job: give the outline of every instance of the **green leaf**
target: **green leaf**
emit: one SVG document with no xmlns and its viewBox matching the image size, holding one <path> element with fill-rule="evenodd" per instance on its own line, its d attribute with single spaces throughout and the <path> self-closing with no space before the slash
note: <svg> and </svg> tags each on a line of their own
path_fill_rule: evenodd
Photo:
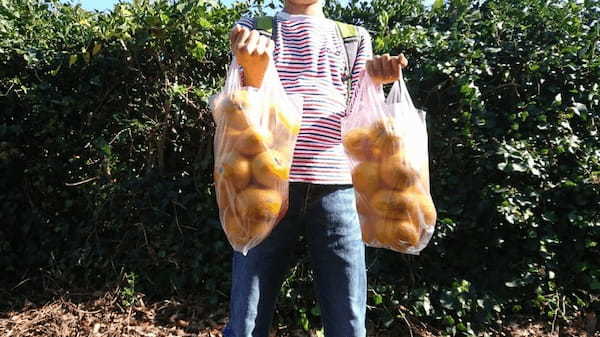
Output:
<svg viewBox="0 0 600 337">
<path fill-rule="evenodd" d="M 76 63 L 78 59 L 78 55 L 70 55 L 69 59 L 68 63 L 69 61 L 69 67 Z"/>
<path fill-rule="evenodd" d="M 203 28 L 208 29 L 212 27 L 212 23 L 211 25 L 210 21 L 203 17 L 200 17 L 198 20 L 198 25 Z"/>
<path fill-rule="evenodd" d="M 199 42 L 196 42 L 192 52 L 193 57 L 198 61 L 202 61 L 204 59 L 206 52 L 206 47 L 207 47 L 204 43 L 197 41 Z"/>
<path fill-rule="evenodd" d="M 381 304 L 383 301 L 383 297 L 379 294 L 374 294 L 373 297 L 374 304 L 377 305 Z"/>
<path fill-rule="evenodd" d="M 455 324 L 455 321 L 453 317 L 449 315 L 445 315 L 443 319 L 443 323 L 446 325 L 451 326 Z"/>
<path fill-rule="evenodd" d="M 302 330 L 308 331 L 310 328 L 310 323 L 307 316 L 305 312 L 301 312 L 300 314 L 299 321 L 299 325 L 304 329 Z"/>
<path fill-rule="evenodd" d="M 444 6 L 444 0 L 435 0 L 432 5 L 432 7 L 431 7 L 433 11 L 436 11 L 440 9 Z"/>
</svg>

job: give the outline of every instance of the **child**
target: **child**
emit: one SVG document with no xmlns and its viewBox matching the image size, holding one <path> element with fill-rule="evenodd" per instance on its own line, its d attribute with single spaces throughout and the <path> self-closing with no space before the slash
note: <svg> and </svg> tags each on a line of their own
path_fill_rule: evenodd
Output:
<svg viewBox="0 0 600 337">
<path fill-rule="evenodd" d="M 367 288 L 364 247 L 357 215 L 348 161 L 341 143 L 341 122 L 348 108 L 348 87 L 344 82 L 344 76 L 351 76 L 352 90 L 355 90 L 358 76 L 365 68 L 377 83 L 391 83 L 399 78 L 400 68 L 408 65 L 404 56 L 392 57 L 388 55 L 372 58 L 371 40 L 365 29 L 359 27 L 360 39 L 355 62 L 349 74 L 344 74 L 347 58 L 343 42 L 337 31 L 335 22 L 324 17 L 322 0 L 286 0 L 283 11 L 276 14 L 274 41 L 254 30 L 256 20 L 243 17 L 233 29 L 230 36 L 232 51 L 243 70 L 242 78 L 246 86 L 260 87 L 269 61 L 273 57 L 280 78 L 287 93 L 291 95 L 300 94 L 304 99 L 301 130 L 297 141 L 290 175 L 289 208 L 286 215 L 263 242 L 244 255 L 234 252 L 230 306 L 230 320 L 224 331 L 224 337 L 268 337 L 276 298 L 292 260 L 293 247 L 301 234 L 307 239 L 325 332 L 328 337 L 365 337 L 366 292 Z"/>
</svg>

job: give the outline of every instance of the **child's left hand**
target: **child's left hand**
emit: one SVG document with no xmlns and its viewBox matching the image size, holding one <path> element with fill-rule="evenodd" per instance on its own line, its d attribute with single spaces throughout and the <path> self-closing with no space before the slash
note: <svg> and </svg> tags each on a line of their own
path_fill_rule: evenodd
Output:
<svg viewBox="0 0 600 337">
<path fill-rule="evenodd" d="M 394 82 L 400 78 L 400 69 L 408 67 L 408 61 L 402 53 L 398 56 L 389 56 L 389 54 L 385 54 L 381 56 L 376 56 L 372 59 L 367 61 L 366 67 L 369 74 L 376 84 L 386 84 Z"/>
</svg>

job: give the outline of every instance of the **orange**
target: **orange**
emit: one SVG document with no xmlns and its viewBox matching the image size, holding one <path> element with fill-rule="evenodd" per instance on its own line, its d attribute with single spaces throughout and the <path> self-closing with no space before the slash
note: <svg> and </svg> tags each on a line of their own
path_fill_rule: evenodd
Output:
<svg viewBox="0 0 600 337">
<path fill-rule="evenodd" d="M 298 134 L 300 130 L 300 117 L 292 116 L 291 113 L 287 112 L 282 109 L 280 104 L 276 103 L 271 103 L 269 106 L 270 118 L 271 124 L 278 129 L 284 129 L 288 136 L 294 136 Z"/>
<path fill-rule="evenodd" d="M 268 130 L 260 128 L 249 127 L 241 133 L 234 147 L 241 153 L 247 155 L 252 156 L 267 150 L 271 146 L 273 142 L 273 136 Z"/>
<path fill-rule="evenodd" d="M 264 189 L 251 187 L 241 192 L 237 197 L 236 203 L 238 214 L 245 221 L 274 221 L 278 216 L 282 206 L 282 198 L 278 191 L 271 189 Z"/>
<path fill-rule="evenodd" d="M 238 140 L 243 131 L 229 127 L 222 128 L 218 128 L 216 132 L 221 132 L 223 133 L 215 137 L 215 141 L 217 148 L 219 152 L 215 153 L 216 155 L 216 160 L 220 159 L 221 154 L 234 151 L 237 152 L 235 148 Z"/>
<path fill-rule="evenodd" d="M 255 240 L 259 241 L 265 238 L 270 233 L 272 229 L 275 224 L 270 220 L 261 220 L 249 219 L 245 221 L 245 222 L 252 238 Z"/>
<path fill-rule="evenodd" d="M 216 195 L 218 206 L 220 210 L 225 210 L 230 204 L 235 203 L 235 191 L 232 185 L 228 184 L 221 179 L 217 179 L 217 175 L 215 175 L 215 187 Z"/>
<path fill-rule="evenodd" d="M 224 180 L 225 183 L 228 183 L 235 187 L 235 189 L 239 191 L 247 186 L 251 178 L 251 165 L 249 160 L 243 156 L 235 152 L 229 152 L 221 157 L 215 168 L 215 180 Z"/>
<path fill-rule="evenodd" d="M 224 143 L 225 142 L 230 143 L 235 143 L 239 138 L 241 134 L 242 136 L 243 130 L 236 129 L 231 127 L 225 127 L 223 130 L 224 133 L 222 138 Z"/>
<path fill-rule="evenodd" d="M 389 188 L 401 190 L 407 188 L 415 183 L 418 179 L 418 173 L 409 166 L 402 154 L 399 153 L 392 156 L 382 159 L 382 163 L 380 169 L 380 175 L 382 180 Z"/>
<path fill-rule="evenodd" d="M 405 193 L 394 190 L 387 190 L 383 189 L 376 192 L 370 200 L 370 204 L 375 214 L 381 217 L 397 219 L 403 218 L 408 216 L 408 206 L 416 202 L 412 193 Z"/>
<path fill-rule="evenodd" d="M 371 138 L 369 129 L 363 128 L 354 128 L 345 134 L 343 140 L 343 144 L 346 151 L 352 159 L 360 161 L 364 161 L 368 159 L 370 150 L 371 142 Z"/>
<path fill-rule="evenodd" d="M 251 219 L 243 219 L 235 214 L 232 208 L 228 208 L 223 215 L 223 227 L 227 237 L 233 247 L 238 250 L 242 250 L 255 242 L 262 240 L 270 233 L 272 226 L 268 221 L 263 221 Z"/>
<path fill-rule="evenodd" d="M 380 174 L 379 163 L 369 161 L 365 161 L 358 164 L 352 171 L 352 178 L 353 184 L 355 188 L 359 193 L 363 193 L 365 198 L 371 196 L 374 192 L 378 190 L 380 186 Z"/>
<path fill-rule="evenodd" d="M 252 162 L 252 170 L 255 180 L 259 183 L 267 187 L 276 187 L 285 182 L 289 176 L 289 167 L 283 157 L 279 152 L 272 150 L 268 150 L 257 155 Z"/>
<path fill-rule="evenodd" d="M 247 228 L 243 226 L 242 222 L 238 216 L 236 215 L 231 207 L 228 207 L 223 213 L 223 228 L 229 241 L 235 249 L 240 249 L 247 245 L 251 237 L 249 232 Z"/>
<path fill-rule="evenodd" d="M 435 206 L 429 194 L 424 191 L 423 187 L 418 184 L 408 189 L 403 193 L 411 195 L 410 199 L 415 201 L 410 205 L 408 210 L 412 221 L 426 225 L 431 225 L 435 224 L 437 216 Z"/>
<path fill-rule="evenodd" d="M 420 241 L 420 228 L 406 219 L 380 219 L 375 220 L 373 226 L 375 227 L 377 240 L 382 244 L 400 250 L 406 249 L 405 245 L 414 246 Z"/>
<path fill-rule="evenodd" d="M 373 225 L 373 222 L 371 218 L 367 216 L 361 215 L 361 233 L 363 242 L 368 243 L 366 244 L 373 245 L 377 240 L 376 234 L 376 229 Z"/>
<path fill-rule="evenodd" d="M 395 122 L 393 118 L 385 118 L 374 123 L 369 130 L 369 134 L 372 141 L 372 151 L 375 158 L 387 157 L 395 154 L 401 150 L 403 146 L 402 138 L 399 135 L 399 131 L 395 125 Z"/>
<path fill-rule="evenodd" d="M 248 91 L 244 90 L 239 90 L 230 95 L 226 95 L 218 102 L 213 116 L 218 125 L 223 122 L 227 125 L 233 128 L 242 130 L 247 128 L 249 126 L 249 122 L 247 118 L 248 111 L 253 108 L 250 100 Z"/>
<path fill-rule="evenodd" d="M 370 206 L 367 198 L 363 196 L 358 196 L 357 198 L 356 205 L 357 211 L 359 215 L 363 215 L 365 216 L 369 215 L 373 213 Z"/>
</svg>

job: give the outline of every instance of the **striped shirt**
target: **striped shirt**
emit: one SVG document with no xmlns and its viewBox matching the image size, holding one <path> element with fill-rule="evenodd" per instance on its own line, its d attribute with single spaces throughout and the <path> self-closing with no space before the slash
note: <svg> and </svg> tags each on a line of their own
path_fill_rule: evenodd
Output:
<svg viewBox="0 0 600 337">
<path fill-rule="evenodd" d="M 286 92 L 291 95 L 301 95 L 304 99 L 301 127 L 295 149 L 290 175 L 290 181 L 320 184 L 351 184 L 350 165 L 342 145 L 341 123 L 346 114 L 348 89 L 343 74 L 347 60 L 343 42 L 337 31 L 336 23 L 328 18 L 303 15 L 294 15 L 279 11 L 277 19 L 274 59 L 279 77 Z M 365 68 L 366 61 L 372 57 L 372 49 L 370 37 L 364 28 L 359 27 L 363 38 L 358 47 L 356 60 L 352 74 L 352 91 L 355 90 L 360 72 Z M 250 29 L 254 29 L 254 19 L 245 17 L 237 23 Z"/>
</svg>

